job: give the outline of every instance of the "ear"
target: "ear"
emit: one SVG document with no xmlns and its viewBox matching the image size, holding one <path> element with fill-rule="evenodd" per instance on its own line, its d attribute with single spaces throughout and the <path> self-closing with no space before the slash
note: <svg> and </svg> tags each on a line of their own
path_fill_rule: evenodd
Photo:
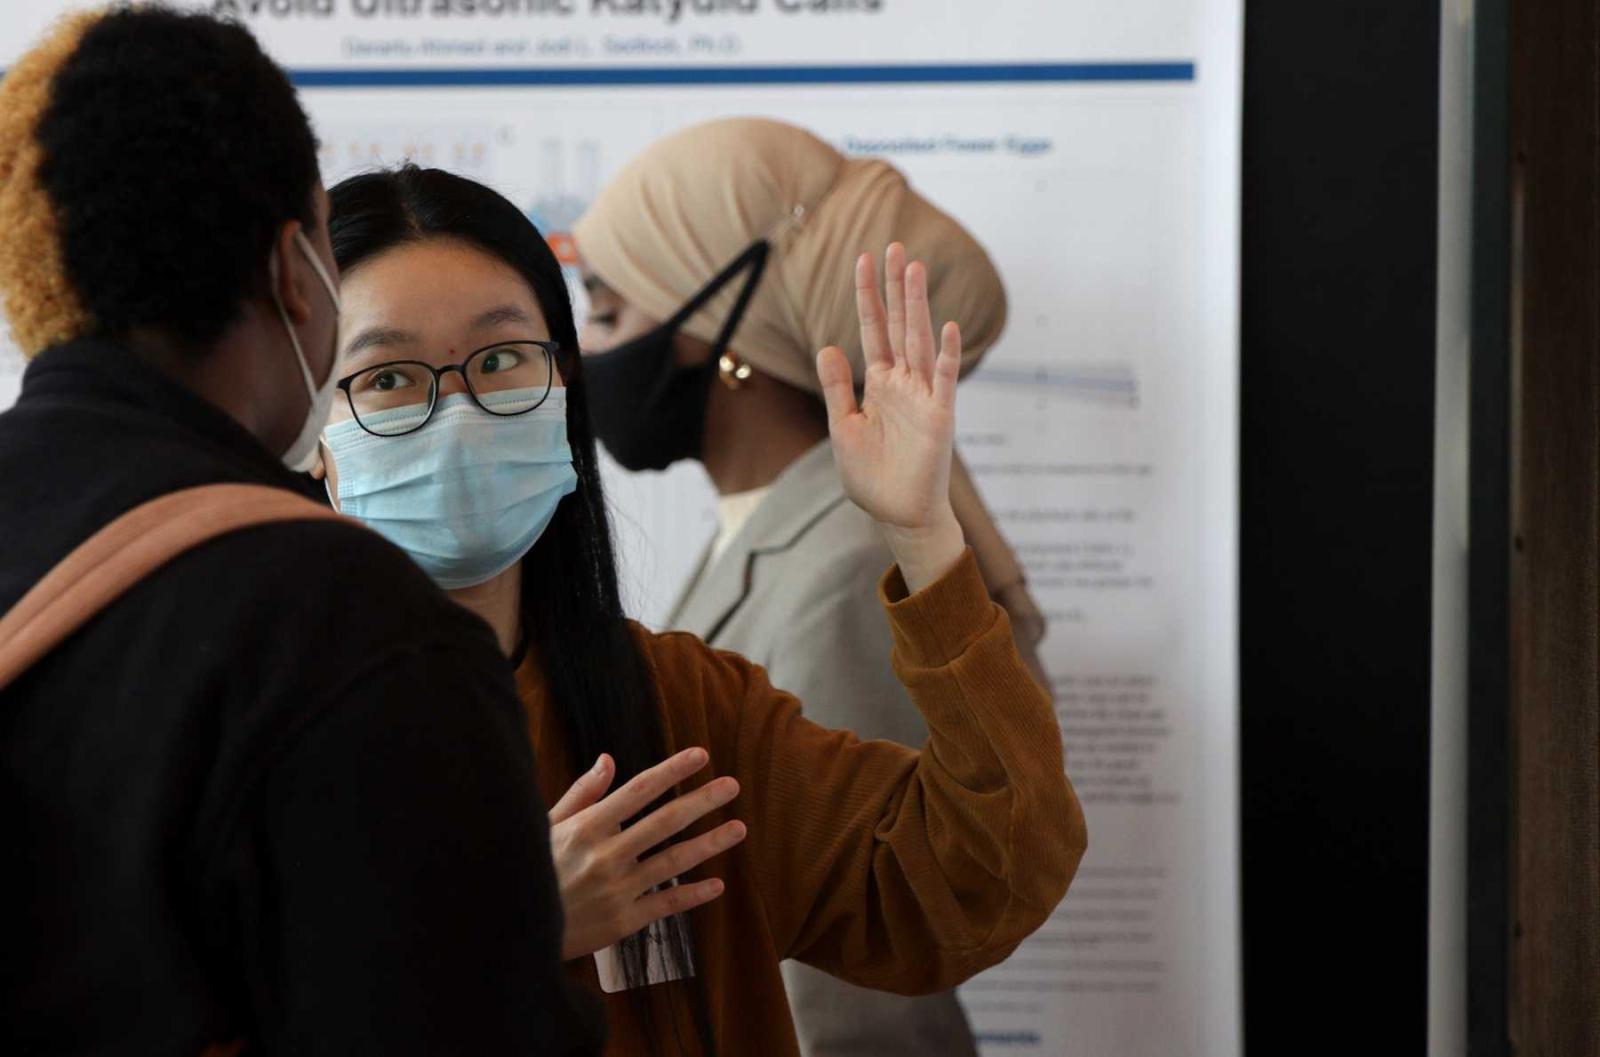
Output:
<svg viewBox="0 0 1600 1057">
<path fill-rule="evenodd" d="M 306 323 L 311 317 L 312 305 L 310 294 L 317 278 L 310 274 L 310 266 L 298 246 L 296 236 L 304 228 L 298 220 L 292 220 L 283 224 L 275 235 L 274 246 L 276 251 L 277 269 L 270 277 L 279 301 L 283 306 L 291 322 L 297 325 Z"/>
</svg>

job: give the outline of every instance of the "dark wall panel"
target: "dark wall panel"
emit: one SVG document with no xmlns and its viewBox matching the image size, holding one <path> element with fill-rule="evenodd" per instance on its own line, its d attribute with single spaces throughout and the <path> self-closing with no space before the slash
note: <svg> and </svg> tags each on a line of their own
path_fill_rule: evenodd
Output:
<svg viewBox="0 0 1600 1057">
<path fill-rule="evenodd" d="M 1422 1053 L 1426 1035 L 1429 698 L 1435 357 L 1439 8 L 1437 2 L 1360 0 L 1341 4 L 1250 4 L 1246 13 L 1242 264 L 1242 852 L 1246 1047 L 1253 1054 L 1344 1052 Z"/>
</svg>

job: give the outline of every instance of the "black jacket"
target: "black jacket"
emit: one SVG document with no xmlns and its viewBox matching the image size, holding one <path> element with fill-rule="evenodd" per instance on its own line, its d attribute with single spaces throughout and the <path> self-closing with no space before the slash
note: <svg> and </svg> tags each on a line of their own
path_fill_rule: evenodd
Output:
<svg viewBox="0 0 1600 1057">
<path fill-rule="evenodd" d="M 261 1054 L 561 1054 L 592 1051 L 600 1034 L 591 1003 L 572 990 L 559 966 L 560 909 L 524 718 L 507 665 L 486 625 L 446 599 L 399 550 L 361 529 L 335 523 L 293 523 L 249 529 L 204 545 L 152 575 L 0 695 L 0 1052 L 22 1054 L 197 1054 L 203 1043 L 246 1034 Z M 28 368 L 17 407 L 0 415 L 0 612 L 93 531 L 144 500 L 203 482 L 247 482 L 299 488 L 299 480 L 230 418 L 119 347 L 80 341 L 47 352 Z"/>
</svg>

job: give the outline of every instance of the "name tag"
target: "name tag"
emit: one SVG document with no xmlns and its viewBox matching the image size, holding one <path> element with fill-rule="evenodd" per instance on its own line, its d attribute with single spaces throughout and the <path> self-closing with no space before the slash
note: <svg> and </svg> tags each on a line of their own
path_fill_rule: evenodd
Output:
<svg viewBox="0 0 1600 1057">
<path fill-rule="evenodd" d="M 647 953 L 645 985 L 649 985 L 687 978 L 695 974 L 691 951 L 686 947 L 683 953 L 685 965 L 681 967 L 669 955 L 668 943 L 670 936 L 666 923 L 674 919 L 652 923 L 644 932 Z M 605 993 L 614 994 L 628 989 L 624 971 L 624 962 L 616 945 L 595 952 L 594 956 L 601 988 Z"/>
</svg>

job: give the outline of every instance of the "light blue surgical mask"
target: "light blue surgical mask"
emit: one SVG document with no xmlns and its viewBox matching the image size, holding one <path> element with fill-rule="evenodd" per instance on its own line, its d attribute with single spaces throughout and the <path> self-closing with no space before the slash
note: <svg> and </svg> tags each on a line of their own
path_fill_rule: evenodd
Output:
<svg viewBox="0 0 1600 1057">
<path fill-rule="evenodd" d="M 442 398 L 425 427 L 394 438 L 372 435 L 353 419 L 329 425 L 323 437 L 337 465 L 339 507 L 405 550 L 441 588 L 456 589 L 486 582 L 512 566 L 531 550 L 550 522 L 562 498 L 575 491 L 577 480 L 567 440 L 565 388 L 553 388 L 540 406 L 524 414 L 504 417 L 488 414 L 463 393 Z M 514 406 L 544 392 L 513 390 L 481 397 L 490 406 Z M 403 408 L 382 414 L 415 415 L 414 409 Z"/>
</svg>

